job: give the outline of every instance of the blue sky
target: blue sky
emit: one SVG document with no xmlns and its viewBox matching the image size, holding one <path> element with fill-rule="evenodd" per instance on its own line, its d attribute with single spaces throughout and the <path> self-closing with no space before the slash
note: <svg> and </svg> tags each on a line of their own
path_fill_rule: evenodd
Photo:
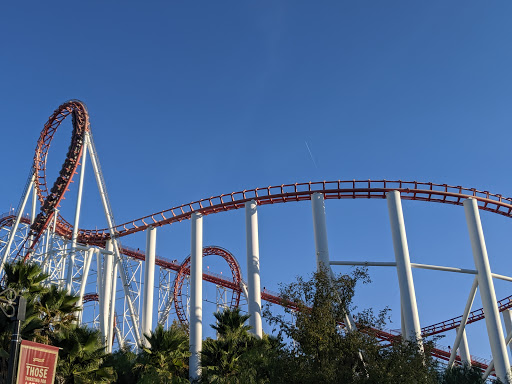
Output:
<svg viewBox="0 0 512 384">
<path fill-rule="evenodd" d="M 295 1 L 241 2 L 91 2 L 76 4 L 65 2 L 30 2 L 22 6 L 10 2 L 0 5 L 0 124 L 2 135 L 2 183 L 0 198 L 5 210 L 18 203 L 40 131 L 48 117 L 61 102 L 75 97 L 84 101 L 90 110 L 92 128 L 117 222 L 122 222 L 197 199 L 255 187 L 298 182 L 344 179 L 395 179 L 429 181 L 472 187 L 511 196 L 510 159 L 512 79 L 511 22 L 512 4 L 507 2 L 445 1 L 345 1 L 319 2 Z M 309 273 L 314 266 L 314 246 L 309 202 L 260 208 L 262 285 L 275 290 L 279 282 L 290 282 L 295 275 Z M 404 208 L 412 261 L 471 268 L 473 264 L 462 208 L 407 201 Z M 393 252 L 385 201 L 328 201 L 327 212 L 331 257 L 362 260 L 393 260 Z M 472 278 L 415 270 L 422 326 L 462 314 Z M 233 212 L 205 218 L 205 244 L 216 244 L 230 249 L 245 266 L 244 212 Z M 497 273 L 510 274 L 510 220 L 481 213 L 492 266 Z M 360 307 L 389 305 L 398 308 L 398 286 L 394 270 L 370 270 L 376 283 L 361 290 Z M 182 260 L 190 252 L 188 222 L 159 230 L 157 253 Z M 89 171 L 84 205 L 88 207 L 82 221 L 84 227 L 105 226 L 93 179 Z M 68 147 L 70 122 L 57 133 L 48 162 L 55 178 Z M 488 358 L 490 353 L 480 324 L 469 341 L 471 353 Z M 144 235 L 125 239 L 128 245 L 144 248 Z M 499 298 L 509 295 L 510 285 L 496 284 Z M 62 207 L 69 220 L 73 204 L 71 195 Z M 454 334 L 442 342 L 451 345 Z M 390 327 L 399 328 L 398 317 Z"/>
</svg>

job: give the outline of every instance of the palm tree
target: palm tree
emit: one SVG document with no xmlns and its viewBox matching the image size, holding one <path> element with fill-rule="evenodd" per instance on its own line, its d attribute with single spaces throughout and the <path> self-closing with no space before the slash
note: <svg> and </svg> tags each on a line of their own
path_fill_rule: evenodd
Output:
<svg viewBox="0 0 512 384">
<path fill-rule="evenodd" d="M 55 345 L 61 348 L 57 373 L 59 383 L 85 383 L 104 382 L 114 379 L 113 368 L 101 368 L 104 356 L 104 348 L 100 340 L 98 331 L 94 331 L 74 325 L 76 318 L 75 313 L 80 309 L 77 305 L 78 297 L 71 295 L 55 286 L 45 287 L 42 283 L 48 277 L 38 265 L 20 262 L 5 265 L 5 286 L 16 290 L 20 294 L 27 298 L 26 318 L 22 325 L 21 338 Z M 4 357 L 9 345 L 11 324 L 8 318 L 0 311 L 0 357 Z"/>
<path fill-rule="evenodd" d="M 203 368 L 201 381 L 205 383 L 225 383 L 229 384 L 248 383 L 264 383 L 269 382 L 268 367 L 270 366 L 269 357 L 273 355 L 276 344 L 265 335 L 261 340 L 248 332 L 252 328 L 244 324 L 250 316 L 241 314 L 239 308 L 214 313 L 217 323 L 210 326 L 217 331 L 218 336 L 216 340 L 209 338 L 203 344 L 201 355 Z"/>
<path fill-rule="evenodd" d="M 0 291 L 2 291 L 7 288 L 13 289 L 17 295 L 23 295 L 27 300 L 26 313 L 25 320 L 22 325 L 21 334 L 23 339 L 34 339 L 36 331 L 42 328 L 42 322 L 37 311 L 36 306 L 38 299 L 47 289 L 41 283 L 48 277 L 37 264 L 24 263 L 21 259 L 20 261 L 5 264 L 4 284 Z M 8 351 L 10 344 L 13 322 L 7 317 L 3 311 L 0 311 L 0 362 L 2 369 L 7 362 Z"/>
<path fill-rule="evenodd" d="M 149 347 L 144 347 L 136 368 L 140 373 L 140 379 L 137 383 L 153 383 L 157 382 L 164 383 L 188 383 L 188 361 L 190 354 L 188 350 L 188 336 L 182 327 L 174 322 L 171 327 L 166 330 L 160 325 L 148 335 L 144 335 L 149 344 Z"/>
<path fill-rule="evenodd" d="M 36 305 L 36 308 L 42 323 L 42 328 L 37 334 L 44 340 L 49 340 L 49 335 L 57 332 L 61 332 L 66 329 L 69 329 L 77 319 L 76 314 L 80 309 L 77 305 L 79 298 L 78 296 L 70 295 L 65 291 L 60 289 L 57 286 L 53 285 L 41 295 Z"/>
<path fill-rule="evenodd" d="M 86 327 L 73 327 L 70 329 L 63 329 L 52 341 L 55 346 L 62 348 L 59 354 L 57 369 L 56 383 L 61 384 L 70 384 L 107 383 L 111 382 L 116 378 L 112 367 L 103 367 L 102 364 L 106 356 L 101 340 L 101 336 L 99 330 L 93 330 Z"/>
<path fill-rule="evenodd" d="M 75 314 L 80 308 L 76 305 L 79 299 L 77 296 L 69 295 L 64 291 L 55 286 L 45 287 L 42 283 L 49 277 L 43 271 L 39 265 L 30 263 L 25 263 L 21 260 L 19 261 L 5 264 L 5 287 L 13 289 L 19 294 L 24 296 L 27 300 L 26 314 L 26 318 L 22 325 L 22 338 L 45 343 L 49 343 L 49 335 L 55 332 L 59 332 L 65 328 L 69 328 L 76 319 Z M 8 319 L 0 314 L 0 329 L 5 329 L 9 334 L 10 323 Z M 7 348 L 3 335 L 0 335 L 1 341 L 0 347 Z"/>
<path fill-rule="evenodd" d="M 122 347 L 116 351 L 111 354 L 107 355 L 103 362 L 103 367 L 112 367 L 112 368 L 116 374 L 116 379 L 113 383 L 124 384 L 136 384 L 138 381 L 138 375 L 134 368 L 137 362 L 138 355 L 134 352 L 128 347 Z"/>
<path fill-rule="evenodd" d="M 6 263 L 4 268 L 5 274 L 5 288 L 13 288 L 17 293 L 27 295 L 27 299 L 41 294 L 46 288 L 41 283 L 48 278 L 48 274 L 44 273 L 40 266 L 36 264 L 23 262 L 23 260 L 19 260 L 12 263 Z"/>
<path fill-rule="evenodd" d="M 233 334 L 243 335 L 247 334 L 252 327 L 244 324 L 250 317 L 250 315 L 242 315 L 239 308 L 234 309 L 226 309 L 221 312 L 215 312 L 214 315 L 217 321 L 216 325 L 211 325 L 212 328 L 216 330 L 219 337 L 220 338 L 226 337 Z"/>
</svg>

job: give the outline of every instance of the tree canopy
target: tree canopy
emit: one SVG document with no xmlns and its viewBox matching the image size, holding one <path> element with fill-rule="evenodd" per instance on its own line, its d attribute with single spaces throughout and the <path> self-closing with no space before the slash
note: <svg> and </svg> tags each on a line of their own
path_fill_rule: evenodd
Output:
<svg viewBox="0 0 512 384">
<path fill-rule="evenodd" d="M 434 341 L 424 340 L 421 349 L 416 341 L 397 338 L 384 344 L 378 339 L 376 331 L 386 325 L 389 310 L 385 309 L 376 314 L 370 309 L 355 314 L 357 329 L 350 329 L 346 323 L 349 308 L 353 313 L 353 299 L 357 284 L 371 282 L 365 270 L 357 269 L 350 275 L 334 275 L 325 271 L 316 272 L 309 278 L 299 278 L 294 282 L 281 288 L 282 310 L 266 306 L 264 313 L 267 322 L 277 330 L 275 336 L 264 334 L 261 339 L 251 333 L 251 327 L 246 324 L 249 316 L 237 308 L 214 313 L 216 323 L 211 325 L 218 336 L 204 340 L 201 354 L 202 368 L 201 383 L 231 384 L 297 383 L 412 384 L 482 384 L 481 372 L 474 367 L 456 366 L 447 370 L 431 357 L 430 350 Z M 186 328 L 175 322 L 166 330 L 160 325 L 145 337 L 148 344 L 136 351 L 123 347 L 111 354 L 106 354 L 99 331 L 76 325 L 76 318 L 78 297 L 69 294 L 55 286 L 45 286 L 44 281 L 48 278 L 37 265 L 16 262 L 5 266 L 4 288 L 12 288 L 27 299 L 27 316 L 22 325 L 22 338 L 60 347 L 56 384 L 116 383 L 131 384 L 157 383 L 164 384 L 188 383 L 189 339 Z M 12 323 L 0 310 L 0 358 L 2 374 L 6 372 Z"/>
</svg>

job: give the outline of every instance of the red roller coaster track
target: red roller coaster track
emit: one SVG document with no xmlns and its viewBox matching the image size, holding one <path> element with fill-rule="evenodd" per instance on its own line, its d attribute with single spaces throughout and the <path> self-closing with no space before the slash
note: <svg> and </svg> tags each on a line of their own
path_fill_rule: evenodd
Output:
<svg viewBox="0 0 512 384">
<path fill-rule="evenodd" d="M 35 183 L 37 187 L 37 193 L 41 206 L 40 212 L 35 219 L 31 227 L 31 234 L 35 236 L 33 243 L 34 246 L 50 222 L 55 212 L 55 208 L 58 207 L 68 188 L 76 171 L 82 151 L 84 134 L 85 131 L 89 130 L 89 118 L 87 110 L 85 106 L 81 101 L 73 100 L 63 104 L 56 109 L 44 126 L 37 144 L 35 152 L 33 169 L 35 173 Z M 70 113 L 72 116 L 72 121 L 73 129 L 71 141 L 66 158 L 62 166 L 59 176 L 55 181 L 49 193 L 46 178 L 46 167 L 47 157 L 51 142 L 55 133 L 62 122 Z"/>
<path fill-rule="evenodd" d="M 203 199 L 178 206 L 118 225 L 114 229 L 115 237 L 121 237 L 145 230 L 150 227 L 158 227 L 190 219 L 192 212 L 199 212 L 205 215 L 243 208 L 248 201 L 255 200 L 258 205 L 263 205 L 310 200 L 313 193 L 322 193 L 325 199 L 385 199 L 388 191 L 399 190 L 402 199 L 433 202 L 456 205 L 462 205 L 464 200 L 471 197 L 477 200 L 479 209 L 499 214 L 512 218 L 512 199 L 485 191 L 444 184 L 424 183 L 415 181 L 363 180 L 330 181 L 288 184 L 245 190 Z M 41 210 L 31 227 L 31 234 L 34 239 L 31 246 L 33 248 L 48 225 L 65 194 L 76 171 L 82 151 L 84 135 L 90 129 L 88 113 L 84 104 L 76 99 L 63 104 L 56 109 L 45 125 L 38 141 L 33 165 L 38 196 L 41 203 Z M 57 129 L 65 118 L 72 114 L 73 133 L 70 146 L 59 176 L 48 193 L 46 178 L 46 159 L 51 142 Z M 93 245 L 104 246 L 107 239 L 111 236 L 108 229 L 79 229 L 77 242 Z M 460 323 L 460 316 L 422 329 L 423 336 L 432 335 L 456 328 Z M 71 224 L 59 216 L 56 225 L 56 233 L 70 240 L 73 228 Z M 512 307 L 512 295 L 498 302 L 500 311 Z M 483 310 L 472 311 L 468 323 L 480 320 L 484 317 Z M 144 254 L 123 248 L 123 254 L 143 260 Z M 158 259 L 157 264 L 177 271 L 180 266 Z M 233 283 L 212 278 L 212 282 L 237 290 Z M 262 298 L 272 302 L 281 301 L 263 292 Z M 8 218 L 12 221 L 12 217 L 6 216 L 0 220 L 0 225 L 5 225 Z M 24 258 L 29 257 L 29 251 Z"/>
</svg>

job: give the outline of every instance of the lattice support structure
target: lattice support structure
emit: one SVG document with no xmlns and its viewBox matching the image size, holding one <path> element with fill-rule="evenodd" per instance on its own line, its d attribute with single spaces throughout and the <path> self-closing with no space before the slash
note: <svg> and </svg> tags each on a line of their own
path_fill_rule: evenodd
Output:
<svg viewBox="0 0 512 384">
<path fill-rule="evenodd" d="M 166 329 L 170 324 L 169 320 L 175 312 L 173 298 L 173 294 L 175 275 L 176 275 L 175 271 L 161 267 L 158 267 L 158 285 L 157 289 L 158 293 L 158 324 L 163 325 Z"/>
</svg>

